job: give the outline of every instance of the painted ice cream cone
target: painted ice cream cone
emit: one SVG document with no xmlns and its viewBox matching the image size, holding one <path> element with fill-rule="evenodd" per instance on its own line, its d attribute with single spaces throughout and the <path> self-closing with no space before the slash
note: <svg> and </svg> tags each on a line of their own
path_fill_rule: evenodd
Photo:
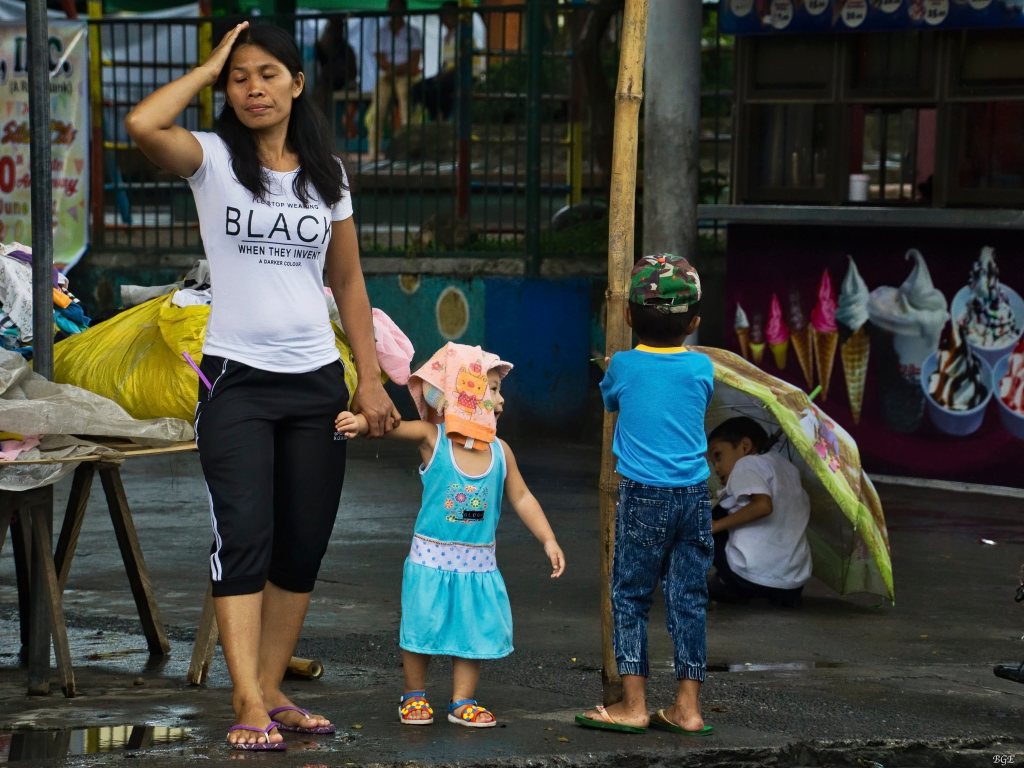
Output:
<svg viewBox="0 0 1024 768">
<path fill-rule="evenodd" d="M 806 382 L 808 392 L 814 387 L 814 367 L 812 329 L 808 322 L 801 305 L 798 289 L 792 289 L 789 294 L 788 311 L 788 319 L 791 341 Z"/>
<path fill-rule="evenodd" d="M 783 370 L 786 366 L 789 343 L 789 333 L 782 316 L 781 306 L 777 294 L 773 293 L 770 307 L 768 323 L 765 332 L 765 338 L 773 355 L 775 363 L 779 370 Z"/>
<path fill-rule="evenodd" d="M 880 286 L 869 292 L 868 313 L 872 325 L 888 333 L 887 343 L 879 350 L 885 354 L 880 361 L 879 375 L 883 417 L 891 428 L 905 433 L 917 430 L 924 413 L 924 395 L 919 382 L 921 365 L 937 348 L 941 332 L 949 317 L 946 298 L 934 285 L 923 257 L 917 249 L 910 249 L 905 256 L 915 262 L 911 273 L 899 287 Z"/>
<path fill-rule="evenodd" d="M 859 424 L 862 412 L 865 382 L 870 352 L 870 342 L 867 325 L 868 313 L 867 309 L 868 295 L 867 287 L 860 275 L 853 260 L 849 256 L 849 266 L 841 287 L 836 315 L 840 338 L 839 350 L 853 422 Z"/>
<path fill-rule="evenodd" d="M 750 323 L 745 312 L 740 304 L 737 301 L 734 325 L 734 329 L 739 345 L 741 355 L 746 359 L 750 360 Z"/>
<path fill-rule="evenodd" d="M 762 361 L 766 345 L 762 317 L 759 313 L 755 313 L 751 322 L 749 339 L 750 345 L 751 359 L 755 364 L 760 366 Z"/>
<path fill-rule="evenodd" d="M 819 284 L 816 305 L 811 314 L 811 325 L 813 329 L 815 363 L 821 390 L 821 401 L 827 399 L 839 336 L 836 321 L 836 306 L 835 295 L 828 271 L 824 270 Z"/>
</svg>

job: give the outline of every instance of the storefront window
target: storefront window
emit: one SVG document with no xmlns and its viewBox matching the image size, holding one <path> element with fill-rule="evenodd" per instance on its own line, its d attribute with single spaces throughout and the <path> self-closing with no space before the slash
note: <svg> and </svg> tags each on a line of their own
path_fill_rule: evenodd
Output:
<svg viewBox="0 0 1024 768">
<path fill-rule="evenodd" d="M 866 177 L 866 200 L 878 202 L 931 203 L 935 158 L 936 109 L 931 108 L 853 105 L 850 110 L 851 120 L 851 176 L 862 174 Z M 857 199 L 856 193 L 852 191 L 848 199 Z M 855 182 L 851 190 L 858 188 Z"/>
<path fill-rule="evenodd" d="M 824 191 L 828 156 L 828 105 L 814 104 L 794 104 L 790 105 L 758 105 L 751 113 L 754 143 L 750 148 L 751 176 L 758 195 L 766 199 L 790 200 L 794 193 L 816 197 L 814 190 Z"/>
<path fill-rule="evenodd" d="M 867 96 L 910 96 L 919 95 L 932 98 L 935 87 L 935 75 L 936 39 L 934 35 L 922 32 L 895 32 L 856 36 L 851 42 L 850 72 L 849 89 L 851 94 Z"/>
<path fill-rule="evenodd" d="M 959 138 L 955 177 L 958 184 L 953 196 L 966 200 L 982 202 L 982 197 L 993 197 L 1003 199 L 1008 195 L 1018 201 L 1024 200 L 1024 107 L 1024 101 L 975 102 L 958 105 L 956 112 Z"/>
</svg>

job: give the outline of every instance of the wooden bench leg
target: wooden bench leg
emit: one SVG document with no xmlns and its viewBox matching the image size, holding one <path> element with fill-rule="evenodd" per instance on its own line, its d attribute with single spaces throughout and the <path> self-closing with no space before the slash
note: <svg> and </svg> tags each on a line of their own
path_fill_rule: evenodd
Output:
<svg viewBox="0 0 1024 768">
<path fill-rule="evenodd" d="M 190 684 L 198 686 L 203 684 L 207 678 L 214 654 L 219 635 L 211 590 L 208 586 L 197 630 L 188 672 L 187 679 Z"/>
<path fill-rule="evenodd" d="M 84 519 L 94 475 L 94 468 L 91 462 L 81 462 L 75 471 L 65 514 L 54 555 L 54 561 L 59 587 L 63 591 L 66 587 L 68 576 Z"/>
<path fill-rule="evenodd" d="M 75 684 L 60 591 L 52 557 L 52 489 L 47 488 L 46 500 L 34 503 L 28 510 L 31 520 L 33 547 L 32 559 L 33 583 L 43 589 L 33 591 L 31 595 L 32 615 L 30 619 L 32 638 L 29 656 L 29 694 L 49 693 L 49 642 L 51 635 L 63 692 L 68 697 L 75 696 Z M 45 661 L 41 658 L 45 652 Z"/>
<path fill-rule="evenodd" d="M 112 522 L 150 653 L 154 655 L 167 655 L 170 650 L 170 645 L 160 618 L 151 583 L 119 473 L 119 466 L 115 464 L 100 463 L 97 467 L 104 490 Z"/>
<path fill-rule="evenodd" d="M 15 513 L 10 526 L 18 595 L 21 647 L 19 655 L 21 664 L 28 664 L 30 611 L 30 591 L 31 551 L 32 547 L 31 536 L 31 527 L 27 520 L 22 520 L 20 516 Z"/>
</svg>

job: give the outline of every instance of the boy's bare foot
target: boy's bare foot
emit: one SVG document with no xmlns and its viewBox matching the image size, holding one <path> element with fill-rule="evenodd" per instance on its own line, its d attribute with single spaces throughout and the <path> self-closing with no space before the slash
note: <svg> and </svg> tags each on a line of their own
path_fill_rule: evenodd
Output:
<svg viewBox="0 0 1024 768">
<path fill-rule="evenodd" d="M 698 712 L 685 713 L 681 708 L 674 704 L 670 707 L 666 708 L 662 711 L 666 719 L 687 731 L 699 732 L 703 729 L 705 724 L 701 714 Z"/>
<path fill-rule="evenodd" d="M 645 706 L 637 708 L 628 708 L 624 702 L 618 702 L 605 708 L 605 714 L 618 724 L 641 728 L 646 728 L 649 723 L 649 716 Z M 584 717 L 598 721 L 606 719 L 597 709 L 591 709 L 584 712 Z"/>
</svg>

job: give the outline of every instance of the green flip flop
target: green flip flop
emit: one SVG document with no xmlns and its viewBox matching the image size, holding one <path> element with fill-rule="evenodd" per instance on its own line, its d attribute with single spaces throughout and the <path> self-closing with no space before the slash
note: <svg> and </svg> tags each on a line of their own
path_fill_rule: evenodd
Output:
<svg viewBox="0 0 1024 768">
<path fill-rule="evenodd" d="M 603 730 L 634 734 L 644 734 L 647 728 L 629 725 L 615 721 L 607 712 L 604 706 L 598 704 L 595 708 L 601 716 L 602 719 L 594 719 L 586 717 L 583 713 L 575 716 L 575 722 L 582 727 Z"/>
<path fill-rule="evenodd" d="M 709 725 L 705 725 L 699 730 L 691 730 L 685 729 L 668 719 L 665 715 L 663 709 L 659 709 L 650 720 L 650 728 L 660 730 L 684 736 L 697 737 L 710 735 L 713 731 L 713 727 Z"/>
</svg>

